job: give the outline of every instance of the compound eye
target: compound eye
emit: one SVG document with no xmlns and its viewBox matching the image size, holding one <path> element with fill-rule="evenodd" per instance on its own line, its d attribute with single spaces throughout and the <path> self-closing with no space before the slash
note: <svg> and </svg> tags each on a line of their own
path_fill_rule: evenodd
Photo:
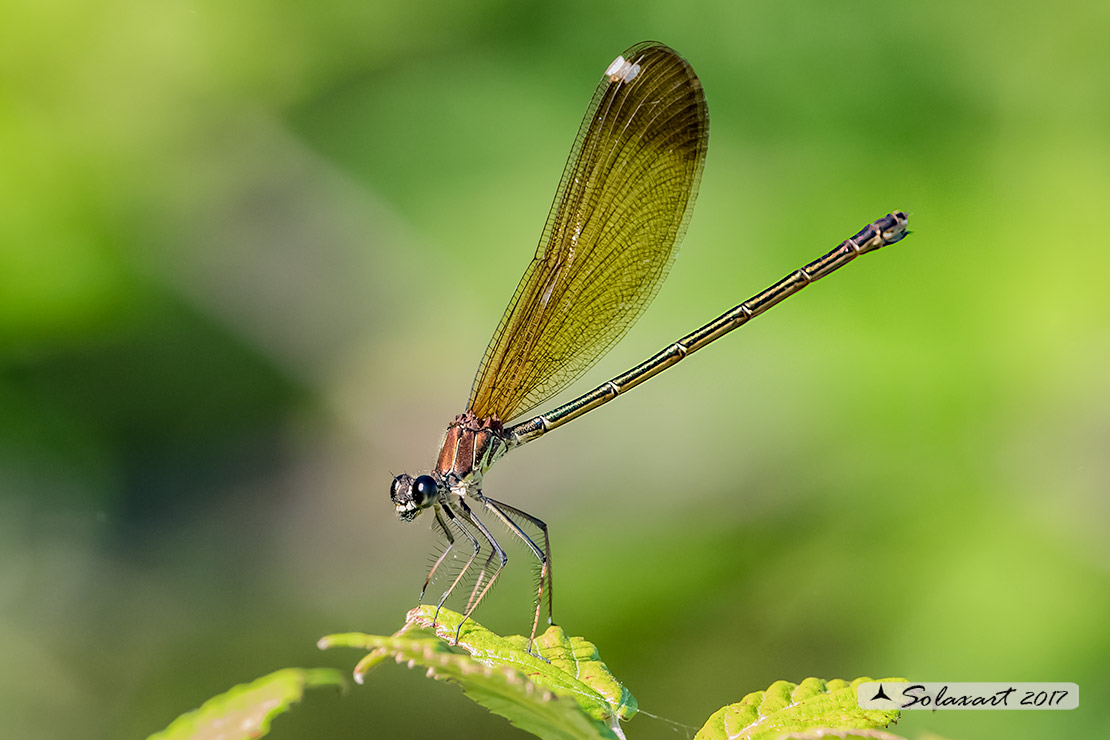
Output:
<svg viewBox="0 0 1110 740">
<path fill-rule="evenodd" d="M 413 503 L 418 507 L 422 508 L 430 504 L 436 496 L 438 492 L 438 486 L 435 480 L 429 475 L 421 475 L 414 480 L 412 485 L 411 492 Z"/>
</svg>

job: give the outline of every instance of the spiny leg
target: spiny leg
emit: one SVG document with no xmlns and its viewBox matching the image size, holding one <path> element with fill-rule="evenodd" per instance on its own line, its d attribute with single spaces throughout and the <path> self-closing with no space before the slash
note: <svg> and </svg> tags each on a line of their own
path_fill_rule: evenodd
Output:
<svg viewBox="0 0 1110 740">
<path fill-rule="evenodd" d="M 541 520 L 515 507 L 483 496 L 483 501 L 487 506 L 509 529 L 529 547 L 541 565 L 539 584 L 537 590 L 534 619 L 528 650 L 530 652 L 538 629 L 539 617 L 543 604 L 544 588 L 546 584 L 549 613 L 548 625 L 553 624 L 553 594 L 550 540 L 547 525 Z M 511 515 L 518 516 L 536 526 L 543 535 L 544 546 L 542 552 L 534 542 L 513 519 Z"/>
<path fill-rule="evenodd" d="M 495 552 L 491 549 L 479 573 L 466 605 L 466 610 L 470 610 L 475 602 L 475 600 L 481 586 L 484 582 L 489 568 L 494 556 Z"/>
<path fill-rule="evenodd" d="M 499 560 L 496 568 L 485 585 L 469 605 L 456 631 L 455 645 L 461 633 L 461 628 L 492 586 L 508 562 L 508 556 L 487 528 L 473 513 L 469 506 L 460 498 L 451 498 L 448 503 L 454 507 L 457 514 L 469 524 L 475 527 L 497 555 Z"/>
<path fill-rule="evenodd" d="M 463 578 L 480 551 L 481 545 L 478 539 L 451 509 L 450 505 L 441 507 L 446 516 L 450 519 L 452 524 L 470 540 L 473 546 L 473 552 L 454 580 L 444 592 L 438 602 L 433 622 L 437 621 L 439 612 L 446 600 Z"/>
<path fill-rule="evenodd" d="M 485 501 L 490 502 L 505 513 L 518 516 L 536 526 L 543 535 L 545 558 L 540 560 L 545 566 L 545 571 L 548 589 L 547 593 L 549 610 L 549 624 L 553 624 L 553 606 L 552 601 L 553 595 L 552 559 L 548 528 L 545 522 L 526 512 L 503 502 L 486 498 Z"/>
<path fill-rule="evenodd" d="M 437 505 L 434 509 L 435 521 L 446 538 L 448 543 L 446 547 L 433 564 L 430 570 L 420 593 L 418 603 L 422 604 L 426 590 L 432 579 L 436 571 L 443 562 L 454 546 L 455 539 L 443 518 L 441 507 Z"/>
</svg>

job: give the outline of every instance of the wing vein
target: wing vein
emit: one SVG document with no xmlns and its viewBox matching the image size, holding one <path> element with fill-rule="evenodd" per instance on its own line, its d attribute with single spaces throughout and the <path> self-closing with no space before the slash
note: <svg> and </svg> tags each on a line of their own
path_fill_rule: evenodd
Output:
<svg viewBox="0 0 1110 740">
<path fill-rule="evenodd" d="M 621 54 L 628 63 L 639 65 L 637 74 L 604 76 L 593 96 L 575 140 L 536 251 L 486 351 L 473 385 L 468 408 L 480 417 L 495 416 L 507 421 L 530 410 L 572 383 L 622 337 L 649 304 L 669 270 L 686 227 L 699 184 L 708 138 L 708 113 L 700 83 L 685 60 L 663 45 L 645 42 Z"/>
</svg>

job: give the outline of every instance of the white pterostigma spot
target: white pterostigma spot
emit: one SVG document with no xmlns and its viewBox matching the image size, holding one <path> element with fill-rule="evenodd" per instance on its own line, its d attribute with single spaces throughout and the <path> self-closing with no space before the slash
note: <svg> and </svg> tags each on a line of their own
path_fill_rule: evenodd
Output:
<svg viewBox="0 0 1110 740">
<path fill-rule="evenodd" d="M 631 63 L 625 60 L 623 56 L 618 56 L 609 66 L 605 73 L 611 81 L 616 82 L 623 81 L 627 83 L 632 81 L 638 74 L 640 70 L 640 65 Z"/>
</svg>

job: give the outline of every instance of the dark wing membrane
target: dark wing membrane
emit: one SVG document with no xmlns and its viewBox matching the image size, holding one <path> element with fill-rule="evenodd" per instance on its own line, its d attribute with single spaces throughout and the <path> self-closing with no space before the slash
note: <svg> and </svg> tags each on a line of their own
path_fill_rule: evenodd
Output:
<svg viewBox="0 0 1110 740">
<path fill-rule="evenodd" d="M 607 69 L 582 122 L 536 251 L 489 345 L 474 382 L 468 409 L 481 418 L 495 416 L 505 422 L 536 407 L 578 378 L 625 334 L 653 299 L 670 268 L 691 214 L 703 167 L 708 139 L 708 112 L 701 85 L 688 63 L 666 46 L 648 42 L 629 48 Z"/>
</svg>

